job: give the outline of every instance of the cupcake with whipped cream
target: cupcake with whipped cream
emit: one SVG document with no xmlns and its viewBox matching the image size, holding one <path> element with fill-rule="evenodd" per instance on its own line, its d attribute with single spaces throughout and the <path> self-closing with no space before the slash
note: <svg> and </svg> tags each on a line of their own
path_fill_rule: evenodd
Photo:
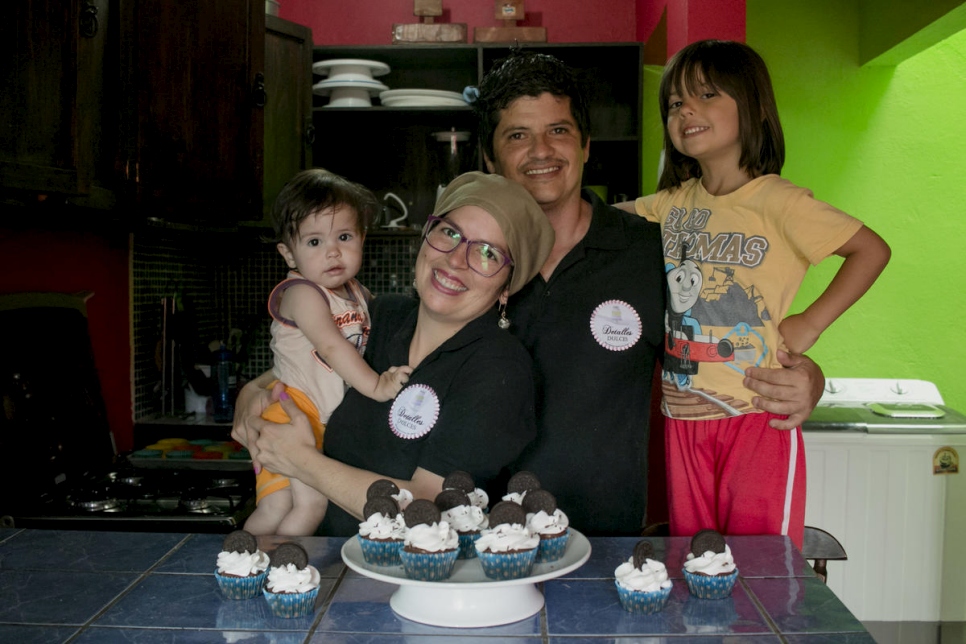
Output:
<svg viewBox="0 0 966 644">
<path fill-rule="evenodd" d="M 702 599 L 720 599 L 730 596 L 738 575 L 732 554 L 722 535 L 714 530 L 707 529 L 700 531 L 693 536 L 690 551 L 684 564 L 684 575 L 691 594 Z"/>
<path fill-rule="evenodd" d="M 357 538 L 365 561 L 370 564 L 380 566 L 401 565 L 400 553 L 406 533 L 406 526 L 396 500 L 391 496 L 374 496 L 365 503 L 363 515 L 367 519 L 360 523 Z"/>
<path fill-rule="evenodd" d="M 668 576 L 665 565 L 655 556 L 652 544 L 645 540 L 641 540 L 635 546 L 632 556 L 625 562 L 619 565 L 615 571 L 615 583 L 622 607 L 629 612 L 639 614 L 651 614 L 659 612 L 665 607 L 673 585 Z"/>
<path fill-rule="evenodd" d="M 529 576 L 535 560 L 540 541 L 540 537 L 530 531 L 526 524 L 526 512 L 521 505 L 511 501 L 502 501 L 494 505 L 489 514 L 490 527 L 482 531 L 475 543 L 475 547 L 485 575 L 489 578 L 499 580 L 514 579 Z"/>
<path fill-rule="evenodd" d="M 465 471 L 457 470 L 448 475 L 444 480 L 442 486 L 442 490 L 456 489 L 466 493 L 470 500 L 470 504 L 481 509 L 484 513 L 488 510 L 489 499 L 488 495 L 483 489 L 476 487 L 473 477 Z"/>
<path fill-rule="evenodd" d="M 270 560 L 267 554 L 258 549 L 255 536 L 244 530 L 236 530 L 225 537 L 221 551 L 217 558 L 217 566 L 214 573 L 220 589 L 224 596 L 229 599 L 249 599 L 257 596 L 265 581 Z"/>
<path fill-rule="evenodd" d="M 528 471 L 520 471 L 511 476 L 507 484 L 507 492 L 502 498 L 503 501 L 510 501 L 522 505 L 525 495 L 532 490 L 540 489 L 541 485 L 536 475 Z"/>
<path fill-rule="evenodd" d="M 437 581 L 449 578 L 459 553 L 459 537 L 446 521 L 442 520 L 441 513 L 434 502 L 424 499 L 416 499 L 402 512 L 407 529 L 403 547 L 399 553 L 406 576 L 411 579 L 427 581 Z"/>
<path fill-rule="evenodd" d="M 527 526 L 531 532 L 539 535 L 540 541 L 535 563 L 543 563 L 556 561 L 563 557 L 570 537 L 569 524 L 569 519 L 565 513 L 557 507 L 556 499 L 549 491 L 542 489 L 533 489 L 524 496 L 522 505 L 527 514 Z"/>
<path fill-rule="evenodd" d="M 438 494 L 434 501 L 441 513 L 441 520 L 446 522 L 456 531 L 459 541 L 459 559 L 468 559 L 477 557 L 474 543 L 479 537 L 482 530 L 488 527 L 488 518 L 481 508 L 473 505 L 468 495 L 459 489 L 452 488 L 444 490 Z"/>
<path fill-rule="evenodd" d="M 282 542 L 271 555 L 271 564 L 263 591 L 264 596 L 272 613 L 277 617 L 290 618 L 302 617 L 312 614 L 319 591 L 321 578 L 318 570 L 308 563 L 308 555 L 302 546 L 294 542 Z"/>
</svg>

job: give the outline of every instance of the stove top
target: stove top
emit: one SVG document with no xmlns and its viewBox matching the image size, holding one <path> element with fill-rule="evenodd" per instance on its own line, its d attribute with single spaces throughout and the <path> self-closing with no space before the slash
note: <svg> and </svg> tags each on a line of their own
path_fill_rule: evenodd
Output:
<svg viewBox="0 0 966 644">
<path fill-rule="evenodd" d="M 182 532 L 227 532 L 240 527 L 254 508 L 253 484 L 251 471 L 204 469 L 149 469 L 123 464 L 117 468 L 101 475 L 89 475 L 28 500 L 0 517 L 0 525 L 5 527 Z"/>
</svg>

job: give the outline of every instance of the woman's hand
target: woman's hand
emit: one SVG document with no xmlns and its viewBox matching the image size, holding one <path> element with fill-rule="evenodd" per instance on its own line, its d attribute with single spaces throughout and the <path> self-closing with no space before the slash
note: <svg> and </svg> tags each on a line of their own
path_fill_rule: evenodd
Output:
<svg viewBox="0 0 966 644">
<path fill-rule="evenodd" d="M 822 395 L 825 382 L 821 368 L 807 356 L 792 354 L 780 350 L 775 353 L 778 361 L 783 365 L 783 369 L 761 368 L 749 368 L 745 370 L 744 385 L 759 395 L 753 398 L 753 404 L 764 411 L 789 416 L 786 420 L 773 419 L 768 423 L 775 429 L 790 430 L 800 425 L 809 416 Z"/>
<path fill-rule="evenodd" d="M 235 403 L 235 412 L 231 434 L 232 438 L 247 448 L 251 454 L 256 474 L 261 470 L 256 443 L 259 436 L 258 430 L 252 426 L 251 420 L 260 418 L 261 414 L 274 402 L 278 401 L 281 394 L 284 390 L 284 386 L 281 382 L 277 384 L 270 390 L 265 388 L 274 378 L 269 371 L 254 380 L 250 381 L 240 390 Z"/>
<path fill-rule="evenodd" d="M 273 389 L 272 396 L 278 395 L 281 406 L 290 419 L 289 423 L 281 424 L 263 419 L 259 416 L 250 418 L 246 424 L 259 435 L 254 444 L 260 465 L 275 473 L 305 481 L 300 474 L 306 463 L 305 455 L 318 455 L 314 436 L 309 419 L 283 390 L 277 392 Z"/>
</svg>

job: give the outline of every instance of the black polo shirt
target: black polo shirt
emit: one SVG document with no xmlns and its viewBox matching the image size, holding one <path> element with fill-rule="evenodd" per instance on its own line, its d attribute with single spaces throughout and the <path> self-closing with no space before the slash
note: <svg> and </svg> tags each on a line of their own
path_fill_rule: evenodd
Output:
<svg viewBox="0 0 966 644">
<path fill-rule="evenodd" d="M 586 236 L 565 256 L 547 282 L 539 275 L 510 300 L 507 313 L 512 321 L 511 329 L 523 342 L 534 361 L 538 436 L 512 468 L 532 470 L 568 515 L 573 527 L 588 534 L 639 535 L 646 509 L 648 422 L 655 360 L 663 348 L 665 283 L 659 226 L 603 203 L 592 192 L 584 191 L 582 197 L 593 205 L 593 218 Z"/>
<path fill-rule="evenodd" d="M 407 385 L 394 401 L 376 402 L 351 389 L 329 419 L 323 443 L 324 454 L 347 464 L 390 477 L 410 479 L 418 466 L 444 477 L 456 469 L 470 472 L 478 486 L 486 489 L 490 480 L 516 458 L 535 435 L 532 361 L 520 342 L 509 333 L 498 328 L 496 308 L 472 321 L 416 366 Z M 371 305 L 372 330 L 365 353 L 366 361 L 380 374 L 391 366 L 408 364 L 409 346 L 415 330 L 418 300 L 401 296 L 388 295 L 376 298 Z M 358 520 L 331 503 L 318 534 L 348 536 L 358 532 Z"/>
</svg>

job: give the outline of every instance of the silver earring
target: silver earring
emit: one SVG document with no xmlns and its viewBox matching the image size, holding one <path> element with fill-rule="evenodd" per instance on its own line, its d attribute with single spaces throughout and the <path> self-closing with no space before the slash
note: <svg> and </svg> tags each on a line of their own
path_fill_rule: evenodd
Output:
<svg viewBox="0 0 966 644">
<path fill-rule="evenodd" d="M 510 320 L 506 317 L 506 304 L 501 302 L 500 308 L 500 312 L 501 316 L 498 322 L 498 325 L 501 330 L 508 330 L 511 324 Z"/>
</svg>

